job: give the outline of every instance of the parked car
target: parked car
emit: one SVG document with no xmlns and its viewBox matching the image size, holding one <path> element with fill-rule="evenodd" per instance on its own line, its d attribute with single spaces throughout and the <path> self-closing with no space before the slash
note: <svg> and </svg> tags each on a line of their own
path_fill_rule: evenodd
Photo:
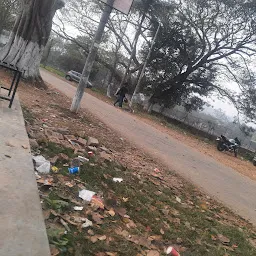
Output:
<svg viewBox="0 0 256 256">
<path fill-rule="evenodd" d="M 79 83 L 80 79 L 82 75 L 81 73 L 71 70 L 72 71 L 68 71 L 66 74 L 65 78 L 70 81 L 74 81 L 78 83 Z M 88 81 L 87 88 L 92 88 L 92 83 Z"/>
</svg>

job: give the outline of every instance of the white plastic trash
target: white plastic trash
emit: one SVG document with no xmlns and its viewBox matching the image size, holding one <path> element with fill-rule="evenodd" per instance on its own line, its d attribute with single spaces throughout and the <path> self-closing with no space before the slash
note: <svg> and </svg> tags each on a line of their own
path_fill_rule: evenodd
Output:
<svg viewBox="0 0 256 256">
<path fill-rule="evenodd" d="M 43 156 L 39 155 L 40 156 L 34 156 L 33 159 L 35 163 L 35 167 L 38 167 L 45 163 L 47 161 Z"/>
<path fill-rule="evenodd" d="M 89 162 L 89 159 L 81 156 L 78 156 L 78 158 L 80 161 L 81 162 Z"/>
<path fill-rule="evenodd" d="M 86 228 L 92 226 L 93 226 L 93 225 L 92 221 L 91 221 L 87 219 L 86 218 L 86 222 L 82 224 L 82 228 Z"/>
<path fill-rule="evenodd" d="M 51 166 L 49 161 L 45 161 L 43 164 L 36 168 L 36 169 L 39 173 L 43 173 L 46 174 L 50 173 L 50 168 Z"/>
<path fill-rule="evenodd" d="M 92 198 L 95 194 L 95 192 L 87 190 L 84 189 L 84 190 L 79 191 L 79 197 L 88 202 L 89 202 L 93 199 Z"/>
<path fill-rule="evenodd" d="M 78 211 L 82 211 L 83 210 L 83 206 L 79 207 L 81 206 L 76 206 L 75 205 L 74 210 Z"/>
<path fill-rule="evenodd" d="M 114 183 L 115 182 L 119 182 L 120 183 L 124 180 L 121 178 L 113 178 Z"/>
</svg>

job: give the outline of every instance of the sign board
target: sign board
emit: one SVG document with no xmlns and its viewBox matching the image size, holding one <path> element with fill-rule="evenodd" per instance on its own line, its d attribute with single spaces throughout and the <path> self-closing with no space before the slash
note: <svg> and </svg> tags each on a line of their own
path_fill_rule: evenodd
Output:
<svg viewBox="0 0 256 256">
<path fill-rule="evenodd" d="M 127 15 L 129 12 L 133 2 L 133 0 L 115 0 L 113 6 L 113 8 Z M 107 0 L 100 0 L 103 2 L 107 4 Z"/>
</svg>

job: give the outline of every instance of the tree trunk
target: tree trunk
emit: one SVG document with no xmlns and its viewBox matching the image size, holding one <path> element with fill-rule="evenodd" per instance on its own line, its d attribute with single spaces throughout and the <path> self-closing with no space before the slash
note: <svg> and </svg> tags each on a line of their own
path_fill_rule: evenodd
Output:
<svg viewBox="0 0 256 256">
<path fill-rule="evenodd" d="M 148 106 L 147 112 L 150 114 L 152 113 L 153 108 L 154 104 L 152 103 L 151 102 Z"/>
<path fill-rule="evenodd" d="M 40 79 L 39 67 L 45 46 L 49 38 L 52 26 L 52 20 L 56 11 L 64 6 L 63 0 L 21 0 L 21 11 L 17 18 L 8 42 L 0 53 L 0 60 L 1 60 L 14 65 L 24 72 L 24 77 L 36 80 Z"/>
<path fill-rule="evenodd" d="M 53 45 L 53 39 L 50 39 L 47 44 L 46 43 L 45 49 L 42 56 L 41 62 L 44 67 L 48 64 L 47 63 L 51 50 L 51 49 Z"/>
<path fill-rule="evenodd" d="M 113 72 L 110 71 L 110 74 L 108 75 L 107 84 L 107 97 L 112 98 L 111 92 L 112 90 L 112 84 L 113 76 Z"/>
</svg>

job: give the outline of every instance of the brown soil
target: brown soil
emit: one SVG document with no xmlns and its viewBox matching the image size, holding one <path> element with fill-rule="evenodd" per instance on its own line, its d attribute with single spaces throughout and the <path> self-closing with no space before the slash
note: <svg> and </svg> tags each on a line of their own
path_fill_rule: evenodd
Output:
<svg viewBox="0 0 256 256">
<path fill-rule="evenodd" d="M 213 158 L 219 162 L 227 166 L 248 177 L 253 180 L 256 180 L 256 169 L 251 162 L 242 158 L 238 156 L 237 158 L 231 153 L 224 152 L 220 152 L 216 149 L 216 145 L 211 142 L 204 141 L 204 138 L 194 135 L 188 131 L 183 130 L 176 127 L 176 129 L 168 128 L 168 124 L 164 121 L 157 118 L 155 119 L 151 116 L 145 113 L 137 112 L 137 117 L 147 123 L 161 131 L 166 133 L 172 137 L 204 154 Z M 88 93 L 108 103 L 112 103 L 110 99 L 105 96 L 95 92 L 88 90 Z"/>
</svg>

